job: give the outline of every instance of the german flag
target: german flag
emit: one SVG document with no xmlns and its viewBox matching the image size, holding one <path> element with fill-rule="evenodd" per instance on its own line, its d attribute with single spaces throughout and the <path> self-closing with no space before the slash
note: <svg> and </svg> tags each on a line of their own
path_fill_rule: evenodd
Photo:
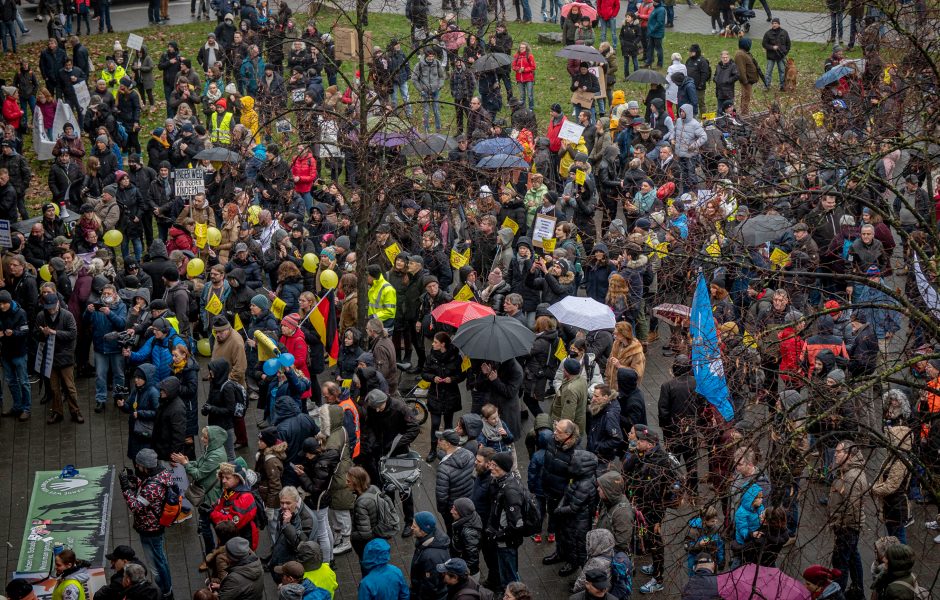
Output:
<svg viewBox="0 0 940 600">
<path fill-rule="evenodd" d="M 335 288 L 328 291 L 326 295 L 322 297 L 318 303 L 312 310 L 309 316 L 310 321 L 319 335 L 326 351 L 329 366 L 333 366 L 337 363 L 339 351 L 339 337 L 335 306 Z"/>
</svg>

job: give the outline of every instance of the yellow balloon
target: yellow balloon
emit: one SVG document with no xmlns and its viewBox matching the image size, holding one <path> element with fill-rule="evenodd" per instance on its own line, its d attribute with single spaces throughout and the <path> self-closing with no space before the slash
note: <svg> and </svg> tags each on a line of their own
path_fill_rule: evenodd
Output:
<svg viewBox="0 0 940 600">
<path fill-rule="evenodd" d="M 51 270 L 48 264 L 43 264 L 39 270 L 39 274 L 43 280 L 47 282 L 51 281 L 52 277 Z"/>
<path fill-rule="evenodd" d="M 337 286 L 338 282 L 338 277 L 335 271 L 331 270 L 324 270 L 320 275 L 320 284 L 326 289 L 333 289 Z"/>
<path fill-rule="evenodd" d="M 207 357 L 211 357 L 211 349 L 210 340 L 207 338 L 203 338 L 197 341 L 197 349 L 200 355 Z"/>
<path fill-rule="evenodd" d="M 120 246 L 123 240 L 123 234 L 118 230 L 108 230 L 104 235 L 104 241 L 106 245 L 113 248 Z"/>
<path fill-rule="evenodd" d="M 203 273 L 205 269 L 205 265 L 202 259 L 198 258 L 193 258 L 188 262 L 187 267 L 187 275 L 191 278 L 197 277 Z"/>
<path fill-rule="evenodd" d="M 319 260 L 317 255 L 313 253 L 309 253 L 304 255 L 303 260 L 303 266 L 305 270 L 312 273 L 316 271 L 318 267 Z"/>
<path fill-rule="evenodd" d="M 259 216 L 261 211 L 261 207 L 257 205 L 253 205 L 248 208 L 247 216 L 247 220 L 249 224 L 253 225 L 257 225 L 259 222 Z"/>
<path fill-rule="evenodd" d="M 60 216 L 60 206 L 57 204 L 53 205 L 55 206 L 54 211 L 55 209 L 55 214 L 56 216 Z"/>
<path fill-rule="evenodd" d="M 216 247 L 220 245 L 221 241 L 222 235 L 220 230 L 214 227 L 208 227 L 207 232 L 207 238 L 208 244 L 212 247 Z"/>
</svg>

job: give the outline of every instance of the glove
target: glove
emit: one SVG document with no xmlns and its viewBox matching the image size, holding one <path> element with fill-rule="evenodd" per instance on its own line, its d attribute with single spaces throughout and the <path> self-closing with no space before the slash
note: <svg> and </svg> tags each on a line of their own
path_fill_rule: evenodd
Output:
<svg viewBox="0 0 940 600">
<path fill-rule="evenodd" d="M 128 475 L 122 471 L 119 475 L 119 482 L 122 492 L 127 491 L 132 488 L 131 486 Z"/>
<path fill-rule="evenodd" d="M 201 414 L 207 416 L 211 413 L 209 413 L 208 405 L 203 405 L 203 406 L 201 409 Z"/>
</svg>

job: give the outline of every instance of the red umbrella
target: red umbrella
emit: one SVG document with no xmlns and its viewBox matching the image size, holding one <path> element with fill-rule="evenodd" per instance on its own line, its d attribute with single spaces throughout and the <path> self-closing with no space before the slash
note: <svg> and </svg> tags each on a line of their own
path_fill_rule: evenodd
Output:
<svg viewBox="0 0 940 600">
<path fill-rule="evenodd" d="M 596 9 L 586 3 L 578 2 L 571 2 L 561 7 L 561 15 L 566 18 L 573 6 L 578 6 L 582 16 L 587 16 L 593 21 L 597 19 L 597 13 Z"/>
<path fill-rule="evenodd" d="M 688 326 L 691 313 L 691 308 L 684 305 L 667 303 L 658 305 L 652 309 L 653 315 L 675 326 Z"/>
<path fill-rule="evenodd" d="M 458 328 L 466 322 L 481 318 L 487 316 L 495 316 L 495 311 L 491 308 L 475 302 L 453 301 L 435 308 L 432 312 L 432 317 L 439 323 L 452 326 Z"/>
</svg>

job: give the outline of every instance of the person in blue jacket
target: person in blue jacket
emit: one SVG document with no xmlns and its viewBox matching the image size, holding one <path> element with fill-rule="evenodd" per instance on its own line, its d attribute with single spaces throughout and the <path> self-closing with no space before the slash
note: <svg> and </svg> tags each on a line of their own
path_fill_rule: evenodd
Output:
<svg viewBox="0 0 940 600">
<path fill-rule="evenodd" d="M 366 573 L 359 585 L 358 600 L 410 600 L 410 589 L 401 570 L 397 567 L 389 564 L 390 558 L 390 545 L 384 538 L 375 538 L 366 544 L 361 562 L 363 572 Z"/>
<path fill-rule="evenodd" d="M 0 289 L 0 331 L 2 335 L 0 343 L 3 371 L 14 403 L 3 416 L 17 416 L 20 422 L 29 420 L 31 410 L 31 390 L 27 370 L 29 339 L 30 332 L 28 314 L 12 297 L 9 291 Z"/>
<path fill-rule="evenodd" d="M 182 338 L 175 331 L 167 319 L 161 317 L 154 320 L 151 326 L 153 334 L 137 352 L 131 352 L 129 347 L 123 349 L 124 356 L 129 357 L 132 364 L 150 363 L 156 370 L 155 376 L 157 381 L 161 381 L 173 375 L 172 368 L 173 359 L 172 350 L 177 345 L 186 345 Z"/>
<path fill-rule="evenodd" d="M 95 394 L 95 413 L 103 412 L 107 401 L 108 391 L 108 376 L 110 371 L 114 386 L 121 386 L 125 384 L 123 359 L 121 349 L 117 343 L 106 338 L 106 334 L 126 330 L 127 307 L 120 298 L 114 285 L 108 284 L 102 287 L 99 298 L 91 297 L 83 315 L 84 324 L 90 327 L 94 346 L 96 379 Z"/>
<path fill-rule="evenodd" d="M 133 461 L 140 450 L 146 448 L 150 448 L 151 438 L 160 398 L 155 367 L 151 364 L 142 364 L 135 370 L 132 390 L 127 400 L 117 400 L 118 407 L 128 414 L 128 458 Z"/>
<path fill-rule="evenodd" d="M 752 483 L 745 490 L 734 515 L 735 527 L 735 555 L 732 562 L 732 569 L 745 562 L 757 562 L 749 559 L 749 550 L 757 545 L 757 539 L 763 534 L 759 531 L 764 510 L 762 488 L 757 483 Z"/>
</svg>

